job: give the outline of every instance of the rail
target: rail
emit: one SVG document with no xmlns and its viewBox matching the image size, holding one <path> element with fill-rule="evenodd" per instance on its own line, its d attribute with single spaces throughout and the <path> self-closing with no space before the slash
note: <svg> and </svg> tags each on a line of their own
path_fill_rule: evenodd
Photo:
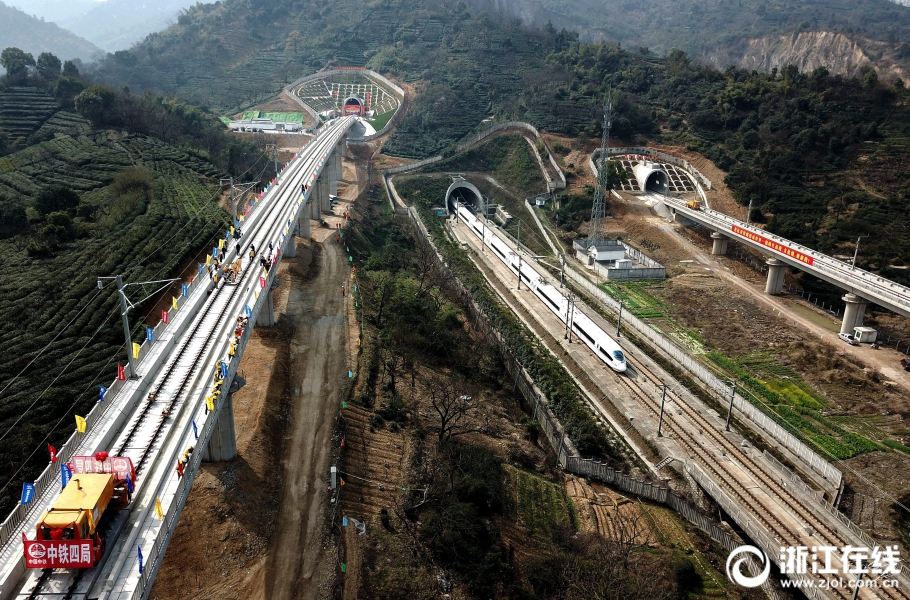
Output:
<svg viewBox="0 0 910 600">
<path fill-rule="evenodd" d="M 664 204 L 689 219 L 710 227 L 716 231 L 739 242 L 771 254 L 789 265 L 799 268 L 830 282 L 858 293 L 867 300 L 874 301 L 905 316 L 910 318 L 910 289 L 865 270 L 849 266 L 845 263 L 822 253 L 748 224 L 711 209 L 697 210 L 687 208 L 684 203 L 673 198 L 662 196 Z M 738 233 L 737 230 L 769 240 L 780 247 L 780 249 L 763 244 L 742 233 Z M 784 249 L 811 259 L 811 264 L 805 260 L 793 259 Z"/>
</svg>

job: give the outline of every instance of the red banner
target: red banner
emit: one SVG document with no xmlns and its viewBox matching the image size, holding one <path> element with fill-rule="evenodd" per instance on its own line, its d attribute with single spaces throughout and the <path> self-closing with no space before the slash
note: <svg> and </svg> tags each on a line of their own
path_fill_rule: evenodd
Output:
<svg viewBox="0 0 910 600">
<path fill-rule="evenodd" d="M 814 262 L 814 258 L 801 252 L 792 249 L 783 244 L 764 237 L 746 229 L 733 225 L 732 232 L 738 234 L 788 257 L 811 266 Z"/>
<path fill-rule="evenodd" d="M 23 533 L 24 551 L 27 568 L 89 568 L 93 566 L 92 553 L 92 540 L 58 540 L 46 541 L 40 540 L 32 541 L 25 538 Z"/>
<path fill-rule="evenodd" d="M 100 461 L 95 455 L 73 455 L 71 459 L 73 474 L 94 473 L 102 474 L 106 473 L 111 474 L 115 474 L 117 479 L 125 480 L 129 476 L 134 483 L 136 479 L 131 458 L 119 456 L 111 457 L 109 456 Z"/>
<path fill-rule="evenodd" d="M 48 443 L 48 450 L 50 457 L 51 464 L 52 463 L 56 463 L 57 461 L 57 452 L 56 448 L 52 445 Z"/>
<path fill-rule="evenodd" d="M 125 369 L 123 365 L 118 365 L 118 372 L 117 379 L 121 381 L 125 381 L 126 379 L 125 373 Z"/>
<path fill-rule="evenodd" d="M 168 324 L 169 312 L 166 310 L 162 310 L 162 317 L 161 319 L 164 324 Z"/>
<path fill-rule="evenodd" d="M 260 276 L 259 281 L 261 288 L 265 289 L 264 288 L 266 287 L 266 281 L 264 277 Z"/>
</svg>

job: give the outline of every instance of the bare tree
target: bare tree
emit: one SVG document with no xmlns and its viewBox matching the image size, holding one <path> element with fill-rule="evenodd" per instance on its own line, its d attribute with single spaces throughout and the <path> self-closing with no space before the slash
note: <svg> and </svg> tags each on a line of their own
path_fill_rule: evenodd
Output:
<svg viewBox="0 0 910 600">
<path fill-rule="evenodd" d="M 438 435 L 439 441 L 449 438 L 473 432 L 483 431 L 486 427 L 486 420 L 479 417 L 477 407 L 476 391 L 469 388 L 468 384 L 461 378 L 453 375 L 433 374 L 424 382 L 433 409 L 438 420 Z"/>
</svg>

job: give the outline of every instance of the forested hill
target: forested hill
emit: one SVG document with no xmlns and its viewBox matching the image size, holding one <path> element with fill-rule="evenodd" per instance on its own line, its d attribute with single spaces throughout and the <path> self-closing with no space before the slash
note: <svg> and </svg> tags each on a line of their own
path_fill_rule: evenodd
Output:
<svg viewBox="0 0 910 600">
<path fill-rule="evenodd" d="M 0 79 L 0 296 L 5 300 L 0 307 L 0 464 L 0 514 L 18 499 L 22 481 L 31 481 L 47 464 L 47 442 L 59 447 L 74 430 L 74 415 L 84 415 L 99 401 L 99 385 L 107 385 L 116 375 L 118 361 L 126 361 L 116 288 L 112 284 L 99 291 L 98 278 L 121 274 L 128 284 L 194 275 L 197 262 L 225 232 L 231 216 L 219 206 L 220 179 L 231 174 L 239 181 L 267 181 L 274 176 L 272 162 L 252 144 L 230 136 L 216 118 L 174 100 L 93 85 L 72 63 L 45 52 L 37 59 L 17 48 L 6 48 L 1 59 L 10 72 Z M 160 313 L 153 300 L 142 300 L 158 286 L 130 286 L 132 342 L 145 339 L 146 318 L 154 326 Z M 179 295 L 179 285 L 167 291 Z"/>
<path fill-rule="evenodd" d="M 901 81 L 881 81 L 869 67 L 856 78 L 833 77 L 823 68 L 805 74 L 792 67 L 765 74 L 730 68 L 722 72 L 696 64 L 679 50 L 660 58 L 640 49 L 630 51 L 611 45 L 578 43 L 577 35 L 552 28 L 529 29 L 516 21 L 468 11 L 465 5 L 413 0 L 385 0 L 366 6 L 353 0 L 342 0 L 328 8 L 319 3 L 301 4 L 289 1 L 228 0 L 218 5 L 196 5 L 173 27 L 101 66 L 100 75 L 131 87 L 150 87 L 202 103 L 231 108 L 269 96 L 291 79 L 329 65 L 364 65 L 418 85 L 419 95 L 383 151 L 419 159 L 444 150 L 493 114 L 497 120 L 521 119 L 547 130 L 591 137 L 600 136 L 600 108 L 610 86 L 615 92 L 614 136 L 626 141 L 656 140 L 686 145 L 703 153 L 729 173 L 728 182 L 743 205 L 754 199 L 757 219 L 769 220 L 768 228 L 824 251 L 835 253 L 858 235 L 875 231 L 860 262 L 898 280 L 907 280 L 902 261 L 910 259 L 910 188 L 901 175 L 910 159 L 910 114 L 907 91 Z"/>
<path fill-rule="evenodd" d="M 763 70 L 792 63 L 809 67 L 826 66 L 833 72 L 852 75 L 864 64 L 874 65 L 883 76 L 910 73 L 910 8 L 885 0 L 691 0 L 684 2 L 669 0 L 471 0 L 471 6 L 522 19 L 526 23 L 539 26 L 551 22 L 557 27 L 578 31 L 583 40 L 618 43 L 631 48 L 646 47 L 661 55 L 677 47 L 702 62 L 723 68 L 732 64 Z"/>
<path fill-rule="evenodd" d="M 0 49 L 13 46 L 35 55 L 45 52 L 51 52 L 65 60 L 77 58 L 86 61 L 103 54 L 102 50 L 90 42 L 52 23 L 33 17 L 18 9 L 0 2 Z"/>
</svg>

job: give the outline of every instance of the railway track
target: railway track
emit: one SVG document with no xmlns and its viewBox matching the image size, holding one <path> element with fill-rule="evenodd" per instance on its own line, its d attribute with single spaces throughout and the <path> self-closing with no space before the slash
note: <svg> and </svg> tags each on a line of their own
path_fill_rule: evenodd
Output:
<svg viewBox="0 0 910 600">
<path fill-rule="evenodd" d="M 219 333 L 232 330 L 234 325 L 224 328 L 231 310 L 242 310 L 241 290 L 248 292 L 250 283 L 255 280 L 259 269 L 258 263 L 253 262 L 247 266 L 239 285 L 229 286 L 223 283 L 203 302 L 198 314 L 208 316 L 203 319 L 197 317 L 187 331 L 183 332 L 179 350 L 169 358 L 166 370 L 159 375 L 152 388 L 155 401 L 142 400 L 133 417 L 111 446 L 115 455 L 127 455 L 133 460 L 137 472 L 141 472 L 155 455 L 163 437 L 171 434 L 169 424 L 189 393 L 192 381 L 198 375 L 201 364 Z M 297 212 L 298 193 L 311 170 L 307 165 L 314 166 L 331 147 L 323 138 L 313 154 L 292 173 L 285 174 L 280 184 L 284 188 L 265 204 L 260 205 L 261 215 L 240 240 L 235 241 L 238 256 L 248 260 L 245 254 L 252 243 L 259 249 L 264 249 L 270 241 L 278 248 L 283 224 Z M 100 569 L 100 565 L 94 569 L 45 569 L 29 578 L 16 596 L 21 600 L 35 600 L 46 598 L 69 600 L 85 598 L 86 590 L 79 587 L 92 587 L 93 583 L 84 581 L 87 573 Z M 223 268 L 218 271 L 219 279 L 223 282 Z M 159 416 L 158 422 L 154 422 L 155 415 Z"/>
<path fill-rule="evenodd" d="M 717 461 L 699 459 L 698 464 L 710 473 L 717 483 L 756 519 L 783 545 L 802 546 L 832 546 L 841 548 L 852 543 L 812 511 L 799 510 L 807 503 L 791 492 L 763 469 L 751 455 L 743 452 L 712 423 L 675 392 L 668 391 L 667 399 L 682 411 L 683 415 L 664 412 L 664 428 L 692 459 L 704 456 L 708 451 L 700 436 L 710 440 L 721 452 Z M 508 298 L 511 292 L 484 259 L 474 261 L 500 295 L 556 356 L 561 358 L 566 368 L 588 393 L 588 397 L 598 397 L 602 390 L 546 327 L 519 302 L 510 302 Z M 788 509 L 794 521 L 806 524 L 794 530 L 735 476 L 726 465 L 736 465 L 737 470 L 759 484 L 764 495 Z M 610 376 L 627 392 L 656 415 L 660 409 L 660 401 L 628 374 L 623 375 L 609 371 Z M 663 384 L 659 376 L 638 359 L 631 359 L 627 353 L 627 360 L 639 375 L 656 390 Z M 905 598 L 898 590 L 883 587 L 860 591 L 860 597 L 873 594 L 879 597 Z M 832 587 L 826 591 L 840 598 L 851 598 L 852 589 Z M 814 543 L 796 534 L 801 530 L 821 541 Z M 687 419 L 697 434 L 678 421 L 680 417 Z M 592 403 L 599 413 L 606 409 Z M 733 461 L 733 457 L 739 457 L 738 463 Z"/>
</svg>

